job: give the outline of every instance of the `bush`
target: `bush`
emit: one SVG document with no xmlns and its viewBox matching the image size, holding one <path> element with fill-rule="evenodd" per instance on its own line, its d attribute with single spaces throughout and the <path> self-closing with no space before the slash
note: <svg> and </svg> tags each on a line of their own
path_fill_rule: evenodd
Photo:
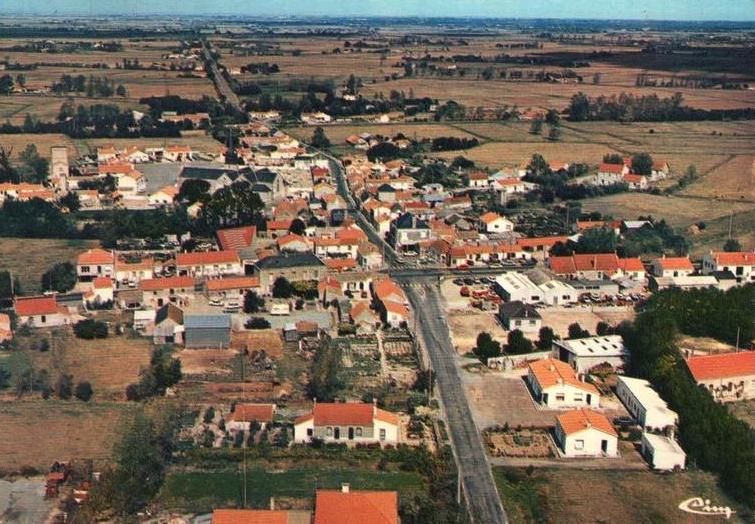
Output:
<svg viewBox="0 0 755 524">
<path fill-rule="evenodd" d="M 253 317 L 245 323 L 245 328 L 253 330 L 266 329 L 270 329 L 271 325 L 269 321 L 261 317 Z"/>
<path fill-rule="evenodd" d="M 71 398 L 73 391 L 73 382 L 72 375 L 61 375 L 56 383 L 55 388 L 55 392 L 58 397 L 62 400 L 67 400 Z"/>
<path fill-rule="evenodd" d="M 93 390 L 91 385 L 88 381 L 84 381 L 78 383 L 75 390 L 75 396 L 76 398 L 85 402 L 89 401 L 93 395 Z"/>
<path fill-rule="evenodd" d="M 283 298 L 285 299 L 289 298 L 293 295 L 294 289 L 290 282 L 284 277 L 278 277 L 275 281 L 273 287 L 272 292 L 273 298 Z"/>
<path fill-rule="evenodd" d="M 74 332 L 77 337 L 83 339 L 103 339 L 108 337 L 108 327 L 106 323 L 92 319 L 85 319 L 74 325 Z"/>
</svg>

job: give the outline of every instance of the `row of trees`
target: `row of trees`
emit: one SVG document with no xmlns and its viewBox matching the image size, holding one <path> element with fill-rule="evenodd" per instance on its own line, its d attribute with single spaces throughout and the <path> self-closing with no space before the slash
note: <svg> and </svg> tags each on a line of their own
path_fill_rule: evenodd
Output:
<svg viewBox="0 0 755 524">
<path fill-rule="evenodd" d="M 119 96 L 126 96 L 127 92 L 125 87 L 121 84 L 116 85 L 114 81 L 104 77 L 95 77 L 91 75 L 88 77 L 81 75 L 75 76 L 64 74 L 60 79 L 52 85 L 52 91 L 57 94 L 73 93 L 84 93 L 89 97 L 99 96 L 100 97 L 110 97 L 117 94 Z"/>
<path fill-rule="evenodd" d="M 572 97 L 568 108 L 569 118 L 573 121 L 599 121 L 603 120 L 624 122 L 639 121 L 651 122 L 678 121 L 718 120 L 731 119 L 755 119 L 755 108 L 725 109 L 704 110 L 683 105 L 683 97 L 681 93 L 676 93 L 670 97 L 660 99 L 656 94 L 640 96 L 624 93 L 608 97 L 604 96 L 592 98 L 583 93 L 579 92 Z"/>
<path fill-rule="evenodd" d="M 24 150 L 19 155 L 19 159 L 20 163 L 12 163 L 11 160 L 12 149 L 6 149 L 0 146 L 0 183 L 17 183 L 21 182 L 36 183 L 42 183 L 46 181 L 48 176 L 48 168 L 49 164 L 48 160 L 42 157 L 34 144 L 28 144 Z"/>
</svg>

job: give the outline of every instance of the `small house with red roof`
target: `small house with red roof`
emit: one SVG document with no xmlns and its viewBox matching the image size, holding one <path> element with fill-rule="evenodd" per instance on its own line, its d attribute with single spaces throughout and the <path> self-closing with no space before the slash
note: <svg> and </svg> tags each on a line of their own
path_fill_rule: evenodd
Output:
<svg viewBox="0 0 755 524">
<path fill-rule="evenodd" d="M 490 184 L 490 178 L 488 174 L 484 172 L 473 172 L 468 175 L 468 187 L 473 188 L 488 188 Z"/>
<path fill-rule="evenodd" d="M 272 423 L 274 417 L 276 406 L 272 404 L 246 403 L 237 403 L 231 413 L 224 418 L 226 427 L 229 431 L 249 431 L 253 423 L 258 423 L 264 429 L 268 424 Z"/>
<path fill-rule="evenodd" d="M 221 229 L 216 231 L 216 236 L 220 249 L 226 251 L 247 249 L 251 247 L 257 232 L 255 226 L 245 226 L 235 228 Z"/>
<path fill-rule="evenodd" d="M 58 305 L 54 295 L 48 296 L 20 297 L 14 298 L 14 311 L 17 317 L 17 321 L 19 325 L 27 325 L 32 328 L 51 327 L 55 327 L 65 325 L 70 322 L 70 317 L 66 308 Z"/>
<path fill-rule="evenodd" d="M 237 250 L 229 250 L 227 251 L 217 251 L 195 252 L 180 253 L 176 255 L 176 267 L 179 274 L 193 276 L 215 277 L 229 275 L 244 275 L 244 270 Z"/>
<path fill-rule="evenodd" d="M 297 418 L 294 422 L 294 442 L 299 443 L 308 443 L 315 439 L 319 439 L 327 443 L 374 443 L 395 445 L 399 443 L 400 437 L 400 419 L 398 415 L 381 409 L 371 403 L 328 403 L 316 402 L 312 411 Z"/>
<path fill-rule="evenodd" d="M 248 291 L 255 291 L 259 290 L 260 284 L 259 278 L 255 277 L 225 277 L 227 278 L 212 279 L 206 280 L 204 284 L 206 296 L 211 300 L 224 300 L 232 299 L 243 304 L 244 296 Z"/>
<path fill-rule="evenodd" d="M 710 251 L 708 254 L 704 255 L 702 265 L 702 273 L 706 275 L 721 272 L 730 272 L 736 279 L 737 283 L 755 282 L 755 251 L 723 252 Z"/>
<path fill-rule="evenodd" d="M 579 379 L 574 371 L 567 363 L 551 358 L 541 360 L 535 361 L 529 364 L 527 380 L 535 399 L 543 406 L 552 409 L 574 408 L 581 407 L 599 407 L 600 393 L 594 385 Z"/>
<path fill-rule="evenodd" d="M 623 182 L 625 175 L 629 174 L 630 170 L 624 163 L 620 164 L 602 163 L 599 167 L 597 173 L 593 179 L 593 183 L 596 185 L 603 186 L 611 185 Z"/>
<path fill-rule="evenodd" d="M 566 457 L 618 457 L 618 434 L 609 419 L 603 414 L 587 409 L 580 409 L 561 414 L 556 418 L 555 437 L 561 452 Z"/>
<path fill-rule="evenodd" d="M 480 226 L 482 231 L 488 233 L 508 233 L 513 231 L 514 225 L 510 220 L 494 212 L 489 212 L 480 216 Z"/>
<path fill-rule="evenodd" d="M 96 249 L 90 249 L 78 255 L 77 260 L 77 276 L 79 281 L 91 281 L 97 277 L 113 277 L 115 272 L 115 252 L 98 248 Z"/>
<path fill-rule="evenodd" d="M 316 490 L 314 524 L 399 524 L 400 520 L 398 512 L 398 496 L 396 491 L 351 491 L 349 484 L 344 484 L 340 490 Z"/>
<path fill-rule="evenodd" d="M 683 277 L 691 275 L 694 271 L 694 267 L 691 261 L 688 257 L 668 257 L 664 256 L 654 260 L 652 266 L 653 274 L 658 277 Z"/>
<path fill-rule="evenodd" d="M 689 357 L 685 362 L 697 384 L 710 392 L 714 399 L 720 402 L 727 402 L 751 399 L 755 399 L 755 351 L 739 351 L 739 352 Z"/>
<path fill-rule="evenodd" d="M 142 291 L 142 304 L 154 307 L 161 307 L 166 304 L 171 303 L 181 305 L 185 304 L 195 296 L 196 280 L 190 276 L 175 276 L 170 277 L 148 279 L 142 280 L 140 284 Z"/>
</svg>

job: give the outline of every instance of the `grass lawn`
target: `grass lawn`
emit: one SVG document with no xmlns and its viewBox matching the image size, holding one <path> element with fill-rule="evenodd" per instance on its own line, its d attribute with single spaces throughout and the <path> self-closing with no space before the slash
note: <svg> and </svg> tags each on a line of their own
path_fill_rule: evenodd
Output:
<svg viewBox="0 0 755 524">
<path fill-rule="evenodd" d="M 311 499 L 316 488 L 337 489 L 344 483 L 349 483 L 353 489 L 397 490 L 403 497 L 423 490 L 423 481 L 420 475 L 414 472 L 383 472 L 352 467 L 348 469 L 330 469 L 326 467 L 295 467 L 283 470 L 267 470 L 260 466 L 250 466 L 247 471 L 247 497 L 250 507 L 267 507 L 270 497 L 282 498 Z M 168 475 L 157 500 L 168 509 L 179 511 L 208 511 L 216 507 L 240 505 L 243 498 L 243 480 L 240 472 L 193 472 L 173 472 Z"/>
<path fill-rule="evenodd" d="M 99 242 L 84 240 L 46 239 L 0 238 L 0 270 L 11 270 L 14 277 L 19 277 L 23 289 L 26 294 L 33 294 L 41 291 L 41 275 L 56 263 L 68 261 L 75 264 L 77 255 L 89 248 L 97 247 Z"/>
<path fill-rule="evenodd" d="M 713 504 L 729 506 L 737 512 L 729 522 L 749 522 L 750 514 L 743 508 L 737 506 L 717 487 L 714 475 L 699 471 L 688 471 L 671 475 L 662 475 L 648 471 L 628 471 L 561 469 L 535 469 L 530 476 L 523 469 L 505 468 L 494 468 L 494 475 L 502 501 L 512 523 L 557 522 L 562 523 L 601 522 L 667 523 L 680 522 L 694 523 L 714 522 L 716 517 L 687 514 L 678 509 L 679 502 L 697 496 L 710 499 Z"/>
</svg>

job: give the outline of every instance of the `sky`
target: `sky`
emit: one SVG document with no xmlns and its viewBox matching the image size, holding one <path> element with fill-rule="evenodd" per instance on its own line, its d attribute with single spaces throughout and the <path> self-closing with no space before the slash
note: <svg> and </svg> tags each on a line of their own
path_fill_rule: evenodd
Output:
<svg viewBox="0 0 755 524">
<path fill-rule="evenodd" d="M 755 21 L 755 0 L 505 0 L 0 0 L 0 14 L 81 15 L 135 14 L 188 15 L 211 15 L 218 14 L 248 16 L 434 16 L 470 17 L 534 18 L 632 19 L 665 20 L 710 20 Z"/>
</svg>

